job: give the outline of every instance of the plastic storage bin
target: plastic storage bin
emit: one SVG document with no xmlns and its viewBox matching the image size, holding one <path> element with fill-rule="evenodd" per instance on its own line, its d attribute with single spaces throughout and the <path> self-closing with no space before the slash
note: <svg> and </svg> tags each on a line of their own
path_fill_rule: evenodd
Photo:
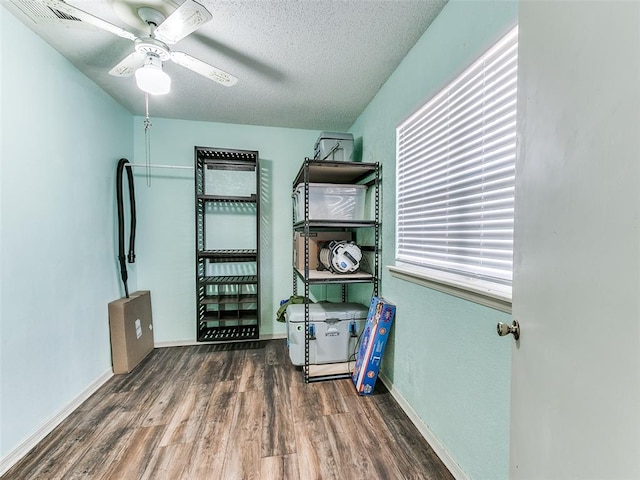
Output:
<svg viewBox="0 0 640 480">
<path fill-rule="evenodd" d="M 366 185 L 354 185 L 309 183 L 309 220 L 345 220 L 360 221 L 365 220 L 365 203 Z M 305 189 L 304 184 L 298 184 L 294 196 L 295 218 L 296 222 L 304 219 L 304 201 Z"/>
<path fill-rule="evenodd" d="M 309 324 L 311 333 L 314 338 L 309 340 L 309 364 L 319 364 L 345 362 L 355 359 L 358 338 L 363 331 L 367 316 L 368 308 L 363 305 L 355 303 L 320 303 L 309 305 Z M 298 367 L 305 364 L 305 339 L 304 304 L 293 304 L 288 306 L 285 315 L 287 326 L 289 353 L 291 362 Z"/>
<path fill-rule="evenodd" d="M 339 161 L 353 161 L 353 135 L 349 133 L 330 132 L 322 131 L 314 146 L 314 160 Z"/>
</svg>

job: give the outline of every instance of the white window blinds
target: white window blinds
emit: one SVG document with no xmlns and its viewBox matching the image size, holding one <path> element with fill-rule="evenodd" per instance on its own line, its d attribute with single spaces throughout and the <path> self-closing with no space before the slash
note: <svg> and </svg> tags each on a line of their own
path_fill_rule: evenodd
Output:
<svg viewBox="0 0 640 480">
<path fill-rule="evenodd" d="M 512 276 L 516 135 L 517 27 L 500 41 L 450 84 L 397 128 L 397 172 L 396 261 L 422 267 L 429 267 L 510 285 Z"/>
</svg>

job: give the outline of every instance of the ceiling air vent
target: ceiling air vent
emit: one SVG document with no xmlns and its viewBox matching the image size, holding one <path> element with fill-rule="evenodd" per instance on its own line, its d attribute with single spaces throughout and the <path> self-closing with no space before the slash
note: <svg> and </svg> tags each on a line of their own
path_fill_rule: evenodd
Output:
<svg viewBox="0 0 640 480">
<path fill-rule="evenodd" d="M 53 24 L 57 24 L 67 26 L 76 25 L 83 22 L 81 20 L 75 17 L 48 6 L 38 1 L 32 0 L 12 0 L 12 3 L 16 6 L 35 23 L 40 25 Z"/>
</svg>

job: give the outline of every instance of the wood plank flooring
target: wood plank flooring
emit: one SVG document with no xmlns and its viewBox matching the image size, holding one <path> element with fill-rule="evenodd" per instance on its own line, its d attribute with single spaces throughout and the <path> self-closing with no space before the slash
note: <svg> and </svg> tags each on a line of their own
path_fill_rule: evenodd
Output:
<svg viewBox="0 0 640 480">
<path fill-rule="evenodd" d="M 284 339 L 229 345 L 206 345 L 156 349 L 131 374 L 114 376 L 0 479 L 24 480 L 37 479 L 180 480 L 313 479 L 368 480 L 417 479 L 450 480 L 452 476 L 380 382 L 373 397 L 358 397 L 349 379 L 305 384 L 301 371 L 290 364 Z"/>
</svg>

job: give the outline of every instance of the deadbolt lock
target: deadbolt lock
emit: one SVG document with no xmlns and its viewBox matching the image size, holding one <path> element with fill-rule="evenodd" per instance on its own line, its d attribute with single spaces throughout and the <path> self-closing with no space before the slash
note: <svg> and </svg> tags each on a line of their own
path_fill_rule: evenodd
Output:
<svg viewBox="0 0 640 480">
<path fill-rule="evenodd" d="M 520 331 L 519 322 L 514 319 L 511 326 L 501 322 L 497 323 L 497 332 L 499 336 L 505 336 L 509 334 L 513 335 L 515 340 L 518 340 L 520 336 Z"/>
</svg>

